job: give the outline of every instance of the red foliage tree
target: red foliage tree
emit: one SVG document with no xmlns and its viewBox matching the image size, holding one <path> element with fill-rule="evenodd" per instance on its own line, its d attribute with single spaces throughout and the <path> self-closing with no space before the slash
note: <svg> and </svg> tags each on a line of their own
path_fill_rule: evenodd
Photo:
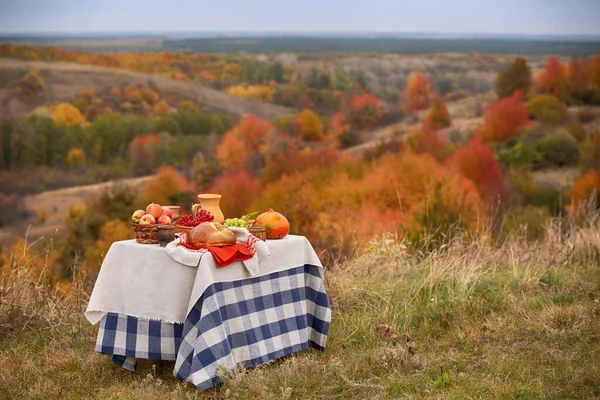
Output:
<svg viewBox="0 0 600 400">
<path fill-rule="evenodd" d="M 529 118 L 527 109 L 524 104 L 519 101 L 514 97 L 506 97 L 495 103 L 488 105 L 484 113 L 484 129 L 482 133 L 483 138 L 487 141 L 502 142 L 511 137 L 516 136 L 519 130 L 529 124 Z"/>
<path fill-rule="evenodd" d="M 446 155 L 445 145 L 438 132 L 432 123 L 429 118 L 425 118 L 420 127 L 413 132 L 409 140 L 411 147 L 418 153 L 430 153 L 436 160 L 440 161 L 444 159 Z"/>
<path fill-rule="evenodd" d="M 539 76 L 536 85 L 539 92 L 553 95 L 561 99 L 564 96 L 566 87 L 566 70 L 563 64 L 559 61 L 557 57 L 553 56 L 548 59 L 548 60 L 544 69 Z"/>
<path fill-rule="evenodd" d="M 479 134 L 476 134 L 472 140 L 464 147 L 460 149 L 452 156 L 451 165 L 467 178 L 475 184 L 482 198 L 489 204 L 493 203 L 498 197 L 505 195 L 505 187 L 501 169 L 494 156 L 493 152 L 490 148 L 484 141 Z"/>
<path fill-rule="evenodd" d="M 221 201 L 220 206 L 226 218 L 233 218 L 242 216 L 248 211 L 248 207 L 252 204 L 256 197 L 260 194 L 261 186 L 260 180 L 246 171 L 239 170 L 228 172 L 216 179 L 211 187 L 208 191 L 211 193 L 218 193 L 223 196 Z"/>
<path fill-rule="evenodd" d="M 568 210 L 575 215 L 578 215 L 581 206 L 590 200 L 596 200 L 594 205 L 596 209 L 600 209 L 600 174 L 595 169 L 591 169 L 577 178 L 570 189 L 569 194 L 569 198 L 572 203 L 566 206 Z M 593 199 L 592 196 L 595 192 L 596 197 Z"/>
<path fill-rule="evenodd" d="M 574 56 L 569 63 L 566 75 L 567 76 L 568 90 L 571 95 L 575 97 L 581 96 L 586 90 L 588 86 L 587 78 L 587 66 L 578 58 Z"/>
<path fill-rule="evenodd" d="M 433 98 L 433 92 L 430 84 L 425 75 L 418 73 L 411 73 L 407 81 L 407 85 L 404 94 L 403 108 L 412 111 L 425 110 L 429 105 Z"/>
<path fill-rule="evenodd" d="M 148 134 L 146 135 L 134 137 L 129 146 L 133 164 L 138 169 L 150 170 L 154 167 L 155 155 L 153 147 L 159 144 L 161 141 L 160 137 L 156 134 Z"/>
<path fill-rule="evenodd" d="M 261 147 L 274 128 L 270 121 L 251 115 L 244 118 L 233 128 L 225 134 L 217 149 L 217 159 L 222 167 L 227 170 L 241 169 L 245 167 L 249 157 L 261 154 Z"/>
<path fill-rule="evenodd" d="M 290 175 L 313 168 L 317 169 L 329 167 L 336 164 L 342 157 L 342 153 L 337 150 L 329 147 L 324 148 L 308 152 L 301 152 L 294 148 L 285 153 L 279 153 L 271 162 L 267 164 L 263 171 L 263 181 L 266 183 L 275 181 L 285 175 Z"/>
<path fill-rule="evenodd" d="M 371 94 L 365 93 L 363 94 L 353 96 L 345 112 L 345 120 L 353 126 L 361 129 L 376 126 L 383 114 L 383 111 L 381 107 L 381 102 Z"/>
</svg>

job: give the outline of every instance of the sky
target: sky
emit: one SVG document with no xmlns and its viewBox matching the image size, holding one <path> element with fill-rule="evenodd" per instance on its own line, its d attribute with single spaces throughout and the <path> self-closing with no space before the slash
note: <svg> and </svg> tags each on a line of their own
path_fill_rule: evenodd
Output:
<svg viewBox="0 0 600 400">
<path fill-rule="evenodd" d="M 124 32 L 169 33 L 197 31 L 209 31 L 223 33 L 235 31 L 264 32 L 429 32 L 460 34 L 542 34 L 569 35 L 573 34 L 600 35 L 600 0 L 360 0 L 104 0 L 0 0 L 0 33 L 96 33 Z"/>
</svg>

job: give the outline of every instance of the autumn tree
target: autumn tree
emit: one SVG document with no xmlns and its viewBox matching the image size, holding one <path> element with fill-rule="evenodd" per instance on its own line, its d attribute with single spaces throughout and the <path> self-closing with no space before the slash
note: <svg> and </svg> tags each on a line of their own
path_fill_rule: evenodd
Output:
<svg viewBox="0 0 600 400">
<path fill-rule="evenodd" d="M 170 166 L 164 166 L 159 168 L 157 172 L 145 187 L 145 196 L 146 200 L 163 205 L 183 205 L 184 201 L 188 198 L 190 193 L 194 191 L 194 186 L 181 174 L 174 168 Z"/>
<path fill-rule="evenodd" d="M 495 90 L 499 98 L 502 98 L 512 96 L 516 91 L 520 90 L 527 94 L 532 84 L 532 75 L 525 59 L 518 57 L 514 61 L 510 67 L 499 74 L 496 83 Z"/>
<path fill-rule="evenodd" d="M 585 93 L 588 88 L 588 72 L 586 66 L 581 59 L 577 57 L 573 57 L 570 62 L 568 66 L 566 76 L 567 76 L 567 80 L 569 96 L 573 99 L 579 99 L 583 97 Z"/>
<path fill-rule="evenodd" d="M 321 121 L 317 115 L 311 110 L 305 109 L 296 117 L 295 121 L 298 131 L 303 139 L 307 141 L 320 141 L 323 137 L 323 126 Z"/>
<path fill-rule="evenodd" d="M 584 174 L 578 177 L 570 188 L 568 196 L 570 200 L 570 204 L 566 207 L 573 215 L 578 215 L 582 206 L 583 205 L 590 201 L 594 201 L 594 204 L 590 205 L 595 209 L 600 210 L 600 174 L 594 169 L 590 169 Z"/>
<path fill-rule="evenodd" d="M 67 154 L 67 159 L 66 157 L 67 165 L 71 168 L 80 168 L 84 167 L 86 162 L 86 158 L 85 151 L 80 147 L 73 147 L 75 148 L 70 148 Z"/>
<path fill-rule="evenodd" d="M 536 83 L 537 91 L 543 93 L 550 94 L 560 99 L 564 96 L 566 87 L 566 71 L 564 65 L 559 61 L 557 57 L 553 56 L 548 59 L 544 70 L 539 75 Z"/>
<path fill-rule="evenodd" d="M 55 124 L 59 125 L 63 124 L 68 126 L 71 125 L 83 125 L 86 121 L 84 117 L 81 113 L 79 109 L 72 105 L 68 103 L 60 103 L 53 108 L 52 112 L 52 116 Z"/>
<path fill-rule="evenodd" d="M 327 136 L 332 139 L 337 139 L 343 134 L 348 131 L 349 127 L 349 123 L 346 122 L 344 116 L 342 112 L 337 112 L 331 119 L 329 125 Z"/>
<path fill-rule="evenodd" d="M 36 96 L 45 90 L 45 82 L 38 70 L 32 70 L 23 76 L 18 82 L 16 86 L 18 92 L 21 99 L 27 99 Z"/>
<path fill-rule="evenodd" d="M 129 146 L 131 159 L 134 166 L 138 171 L 146 173 L 153 171 L 156 157 L 156 147 L 161 141 L 160 137 L 154 133 L 141 136 L 136 136 L 131 142 Z"/>
<path fill-rule="evenodd" d="M 345 107 L 345 120 L 353 126 L 359 129 L 362 129 L 376 126 L 383 115 L 383 111 L 381 106 L 381 102 L 373 95 L 367 93 L 353 96 L 349 104 L 349 106 Z"/>
<path fill-rule="evenodd" d="M 216 179 L 208 190 L 209 193 L 218 193 L 223 196 L 220 205 L 223 212 L 227 217 L 238 217 L 243 215 L 249 211 L 249 207 L 260 193 L 261 188 L 261 184 L 259 179 L 251 175 L 248 171 L 241 170 L 227 172 Z"/>
<path fill-rule="evenodd" d="M 460 173 L 473 182 L 477 187 L 481 197 L 491 204 L 500 196 L 505 193 L 504 182 L 501 169 L 494 156 L 493 152 L 480 135 L 476 134 L 472 140 L 464 147 L 460 149 L 452 156 L 451 163 Z"/>
<path fill-rule="evenodd" d="M 434 125 L 428 118 L 425 118 L 420 127 L 414 130 L 410 136 L 408 142 L 413 150 L 418 153 L 428 153 L 439 161 L 443 160 L 446 156 L 446 147 Z"/>
<path fill-rule="evenodd" d="M 451 118 L 445 102 L 442 98 L 438 97 L 431 103 L 427 117 L 431 124 L 434 129 L 441 129 L 449 127 L 451 123 Z"/>
<path fill-rule="evenodd" d="M 482 135 L 483 139 L 488 142 L 502 142 L 517 135 L 520 129 L 529 124 L 529 118 L 527 108 L 519 101 L 513 97 L 507 97 L 495 103 L 489 104 L 484 112 L 483 123 L 484 123 Z"/>
<path fill-rule="evenodd" d="M 403 109 L 411 111 L 417 111 L 426 109 L 430 104 L 433 98 L 433 93 L 432 88 L 426 76 L 420 73 L 411 73 L 408 78 L 406 88 L 404 94 Z"/>
<path fill-rule="evenodd" d="M 244 169 L 251 158 L 255 156 L 259 158 L 264 155 L 264 145 L 268 137 L 272 132 L 274 128 L 270 121 L 251 115 L 244 118 L 232 129 L 224 135 L 222 140 L 217 149 L 217 159 L 221 167 L 226 170 Z"/>
</svg>

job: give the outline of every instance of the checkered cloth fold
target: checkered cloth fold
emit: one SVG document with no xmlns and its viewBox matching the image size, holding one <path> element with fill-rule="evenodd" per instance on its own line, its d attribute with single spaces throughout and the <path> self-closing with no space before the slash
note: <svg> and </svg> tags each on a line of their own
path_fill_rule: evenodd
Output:
<svg viewBox="0 0 600 400">
<path fill-rule="evenodd" d="M 135 373 L 137 358 L 168 360 L 175 360 L 180 343 L 184 324 L 163 322 L 163 321 L 145 319 L 113 313 L 108 313 L 101 319 L 95 350 L 100 353 L 111 355 L 114 363 Z"/>
<path fill-rule="evenodd" d="M 184 325 L 141 319 L 109 313 L 101 321 L 96 351 L 111 355 L 115 363 L 129 370 L 135 370 L 135 358 L 150 358 L 168 360 L 176 359 L 174 376 L 192 383 L 199 389 L 210 388 L 219 383 L 221 374 L 226 375 L 232 373 L 240 366 L 248 368 L 311 347 L 324 351 L 331 318 L 331 313 L 320 267 L 306 265 L 263 276 L 230 282 L 215 283 L 208 287 L 188 315 Z"/>
</svg>

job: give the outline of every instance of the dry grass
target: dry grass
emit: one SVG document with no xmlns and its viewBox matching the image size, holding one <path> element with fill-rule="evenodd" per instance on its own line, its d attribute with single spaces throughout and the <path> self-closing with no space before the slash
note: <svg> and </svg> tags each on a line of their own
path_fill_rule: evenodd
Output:
<svg viewBox="0 0 600 400">
<path fill-rule="evenodd" d="M 171 377 L 172 362 L 141 362 L 135 375 L 115 367 L 107 357 L 93 353 L 96 329 L 80 319 L 86 294 L 75 291 L 63 296 L 51 291 L 40 276 L 19 273 L 23 266 L 32 265 L 26 254 L 14 256 L 11 270 L 3 269 L 0 293 L 2 303 L 22 303 L 28 307 L 0 308 L 3 323 L 0 332 L 0 398 L 122 399 L 253 398 L 371 398 L 511 398 L 600 398 L 600 216 L 595 215 L 579 226 L 558 221 L 548 226 L 546 238 L 539 242 L 528 242 L 518 235 L 498 245 L 485 233 L 475 237 L 459 236 L 435 251 L 416 253 L 392 236 L 375 239 L 363 255 L 330 268 L 326 279 L 334 315 L 326 352 L 306 351 L 251 370 L 243 370 L 216 389 L 202 392 Z M 39 309 L 33 318 L 27 309 Z"/>
</svg>

